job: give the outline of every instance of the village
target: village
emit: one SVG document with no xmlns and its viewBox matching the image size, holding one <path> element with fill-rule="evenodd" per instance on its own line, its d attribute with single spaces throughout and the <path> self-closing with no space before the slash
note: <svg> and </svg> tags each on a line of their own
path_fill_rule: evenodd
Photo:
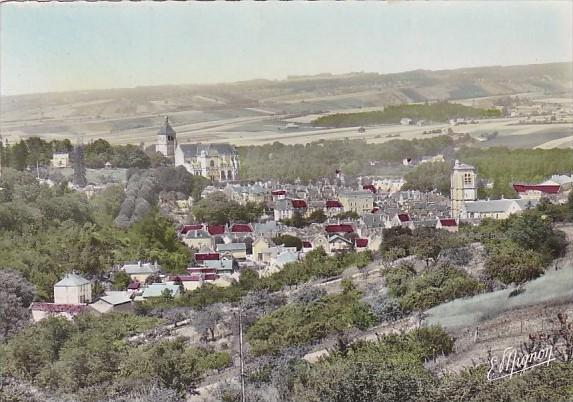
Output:
<svg viewBox="0 0 573 402">
<path fill-rule="evenodd" d="M 472 402 L 573 401 L 573 2 L 550 0 L 543 2 L 191 2 L 0 2 L 0 402 Z"/>
<path fill-rule="evenodd" d="M 486 218 L 501 220 L 535 207 L 542 201 L 558 205 L 565 204 L 573 187 L 573 176 L 555 175 L 540 183 L 512 183 L 518 199 L 478 200 L 478 177 L 475 167 L 456 160 L 451 171 L 451 190 L 449 196 L 435 191 L 400 190 L 406 182 L 403 178 L 347 177 L 337 170 L 333 178 L 325 178 L 311 184 L 285 183 L 274 180 L 237 185 L 239 158 L 230 144 L 178 144 L 176 134 L 166 118 L 157 135 L 157 151 L 194 174 L 209 178 L 212 183 L 201 192 L 201 199 L 217 194 L 240 205 L 261 205 L 263 212 L 254 222 L 232 222 L 218 225 L 197 221 L 191 212 L 194 202 L 190 196 L 188 200 L 159 199 L 159 207 L 174 219 L 179 240 L 191 250 L 193 256 L 184 274 L 174 274 L 167 271 L 156 261 L 115 261 L 110 270 L 111 276 L 124 275 L 126 281 L 124 290 L 111 290 L 111 282 L 103 295 L 94 297 L 89 280 L 71 272 L 54 285 L 54 302 L 34 302 L 31 307 L 33 319 L 37 321 L 56 314 L 70 318 L 88 310 L 97 314 L 115 311 L 133 312 L 135 302 L 161 297 L 179 297 L 183 292 L 191 291 L 208 284 L 220 287 L 227 287 L 240 280 L 240 272 L 251 268 L 262 278 L 278 272 L 288 264 L 304 260 L 305 255 L 320 248 L 330 255 L 358 252 L 376 253 L 384 241 L 383 230 L 394 228 L 431 228 L 456 233 L 460 225 L 476 225 Z M 68 155 L 54 154 L 52 166 L 68 166 Z M 442 154 L 407 163 L 420 164 L 445 161 Z M 75 189 L 91 196 L 106 187 L 80 186 Z"/>
</svg>

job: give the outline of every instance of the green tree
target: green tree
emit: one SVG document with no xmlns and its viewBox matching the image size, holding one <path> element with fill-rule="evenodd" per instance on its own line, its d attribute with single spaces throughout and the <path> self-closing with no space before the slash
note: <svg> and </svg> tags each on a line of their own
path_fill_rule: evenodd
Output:
<svg viewBox="0 0 573 402">
<path fill-rule="evenodd" d="M 283 245 L 286 247 L 296 247 L 296 249 L 300 251 L 301 250 L 303 245 L 301 239 L 295 236 L 293 236 L 285 234 L 282 234 L 277 236 L 272 239 L 275 244 L 279 245 Z"/>
<path fill-rule="evenodd" d="M 26 143 L 22 140 L 14 145 L 10 148 L 10 163 L 13 168 L 20 171 L 24 170 L 28 166 L 27 160 L 29 153 Z"/>
<path fill-rule="evenodd" d="M 126 290 L 131 280 L 130 276 L 126 273 L 123 271 L 119 271 L 113 274 L 112 286 L 114 290 Z"/>
</svg>

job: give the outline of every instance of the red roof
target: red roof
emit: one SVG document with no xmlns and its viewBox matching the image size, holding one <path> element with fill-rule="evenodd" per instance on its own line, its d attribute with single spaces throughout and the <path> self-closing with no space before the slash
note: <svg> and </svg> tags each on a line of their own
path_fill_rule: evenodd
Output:
<svg viewBox="0 0 573 402">
<path fill-rule="evenodd" d="M 210 235 L 220 235 L 225 233 L 225 226 L 223 225 L 209 225 L 207 228 L 208 231 Z"/>
<path fill-rule="evenodd" d="M 356 237 L 355 242 L 356 247 L 367 247 L 368 243 L 368 239 L 357 238 Z"/>
<path fill-rule="evenodd" d="M 305 200 L 299 199 L 291 199 L 292 207 L 296 209 L 303 208 L 307 208 L 307 204 Z"/>
<path fill-rule="evenodd" d="M 552 194 L 559 193 L 560 189 L 560 185 L 552 185 L 546 184 L 548 185 L 539 184 L 535 185 L 523 184 L 513 184 L 515 191 L 519 193 L 523 193 L 529 191 L 539 191 L 543 193 Z"/>
<path fill-rule="evenodd" d="M 352 225 L 348 224 L 332 224 L 330 225 L 326 225 L 325 230 L 329 233 L 350 233 L 354 232 Z"/>
<path fill-rule="evenodd" d="M 457 226 L 457 223 L 455 219 L 450 218 L 446 218 L 444 219 L 440 219 L 440 222 L 442 226 L 449 227 L 453 227 Z"/>
<path fill-rule="evenodd" d="M 252 228 L 247 224 L 233 224 L 231 227 L 231 232 L 234 233 L 248 233 L 252 232 Z"/>
<path fill-rule="evenodd" d="M 211 273 L 209 274 L 205 274 L 204 277 L 205 280 L 215 280 L 219 278 L 219 275 L 218 275 Z"/>
<path fill-rule="evenodd" d="M 363 185 L 363 190 L 368 190 L 372 192 L 372 193 L 376 193 L 377 191 L 375 187 L 373 186 L 375 185 L 370 184 L 368 185 Z"/>
<path fill-rule="evenodd" d="M 185 225 L 181 228 L 180 233 L 182 234 L 186 234 L 191 231 L 204 229 L 202 224 L 191 224 L 189 225 Z"/>
<path fill-rule="evenodd" d="M 40 302 L 36 302 L 31 305 L 32 310 L 48 312 L 49 313 L 60 313 L 65 312 L 74 315 L 79 314 L 87 308 L 87 305 L 64 304 L 46 303 Z"/>
<path fill-rule="evenodd" d="M 200 281 L 201 279 L 201 275 L 199 274 L 196 274 L 192 275 L 177 275 L 171 276 L 169 277 L 169 281 L 173 281 L 174 282 L 179 281 L 183 282 L 196 281 Z"/>
<path fill-rule="evenodd" d="M 398 214 L 398 219 L 402 222 L 406 222 L 410 221 L 410 218 L 408 214 L 404 214 L 404 213 L 402 214 Z"/>
<path fill-rule="evenodd" d="M 141 284 L 141 283 L 137 281 L 132 281 L 134 282 L 130 282 L 127 288 L 127 289 L 132 290 L 136 290 L 140 288 Z"/>
<path fill-rule="evenodd" d="M 327 200 L 326 203 L 326 208 L 342 208 L 342 204 L 339 201 L 335 200 Z"/>
<path fill-rule="evenodd" d="M 304 241 L 302 242 L 303 248 L 311 248 L 312 246 L 310 241 Z"/>
<path fill-rule="evenodd" d="M 196 261 L 216 260 L 219 260 L 220 258 L 220 254 L 218 253 L 196 253 L 194 256 Z"/>
<path fill-rule="evenodd" d="M 273 196 L 286 195 L 286 191 L 284 190 L 273 190 L 271 193 Z"/>
<path fill-rule="evenodd" d="M 190 274 L 216 273 L 218 269 L 214 268 L 194 267 L 188 267 L 187 270 Z"/>
</svg>

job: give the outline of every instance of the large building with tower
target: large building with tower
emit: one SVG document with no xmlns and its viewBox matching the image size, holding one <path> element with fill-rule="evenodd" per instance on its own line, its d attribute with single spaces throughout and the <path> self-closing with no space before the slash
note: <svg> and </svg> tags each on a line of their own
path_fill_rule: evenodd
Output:
<svg viewBox="0 0 573 402">
<path fill-rule="evenodd" d="M 157 137 L 156 151 L 173 160 L 176 166 L 184 166 L 191 174 L 205 177 L 213 181 L 233 181 L 238 179 L 239 159 L 236 150 L 231 144 L 225 143 L 211 143 L 179 144 L 177 140 L 177 135 L 175 131 L 171 126 L 167 117 L 158 132 Z"/>
</svg>

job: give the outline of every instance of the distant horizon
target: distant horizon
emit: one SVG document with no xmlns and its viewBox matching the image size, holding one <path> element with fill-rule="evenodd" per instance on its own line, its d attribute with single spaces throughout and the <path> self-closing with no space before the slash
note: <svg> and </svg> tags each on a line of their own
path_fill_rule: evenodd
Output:
<svg viewBox="0 0 573 402">
<path fill-rule="evenodd" d="M 389 74 L 420 69 L 436 71 L 485 66 L 502 66 L 540 64 L 573 59 L 573 1 L 513 1 L 491 2 L 486 0 L 467 2 L 237 2 L 9 2 L 0 4 L 0 96 L 170 85 L 204 85 L 247 81 L 255 79 L 279 80 L 289 76 L 332 74 L 365 71 Z"/>
<path fill-rule="evenodd" d="M 498 64 L 454 67 L 456 68 L 436 69 L 420 68 L 409 70 L 387 72 L 365 71 L 353 71 L 337 73 L 323 72 L 308 74 L 299 74 L 276 78 L 260 78 L 256 77 L 237 81 L 229 81 L 202 83 L 197 82 L 179 83 L 164 83 L 149 85 L 140 85 L 129 87 L 87 88 L 82 88 L 70 90 L 43 92 L 37 92 L 21 93 L 6 95 L 0 95 L 0 98 L 21 97 L 39 95 L 53 95 L 69 93 L 90 92 L 121 90 L 132 90 L 140 88 L 191 86 L 209 86 L 226 85 L 250 82 L 253 81 L 263 81 L 276 82 L 287 81 L 293 77 L 317 77 L 323 75 L 328 75 L 335 77 L 357 74 L 372 74 L 385 75 L 400 74 L 417 71 L 428 71 L 432 72 L 461 70 L 468 69 L 490 68 L 497 67 L 513 67 L 543 65 L 554 64 L 573 64 L 573 59 L 566 61 L 550 61 L 538 63 L 518 64 L 510 64 L 504 65 Z"/>
</svg>

